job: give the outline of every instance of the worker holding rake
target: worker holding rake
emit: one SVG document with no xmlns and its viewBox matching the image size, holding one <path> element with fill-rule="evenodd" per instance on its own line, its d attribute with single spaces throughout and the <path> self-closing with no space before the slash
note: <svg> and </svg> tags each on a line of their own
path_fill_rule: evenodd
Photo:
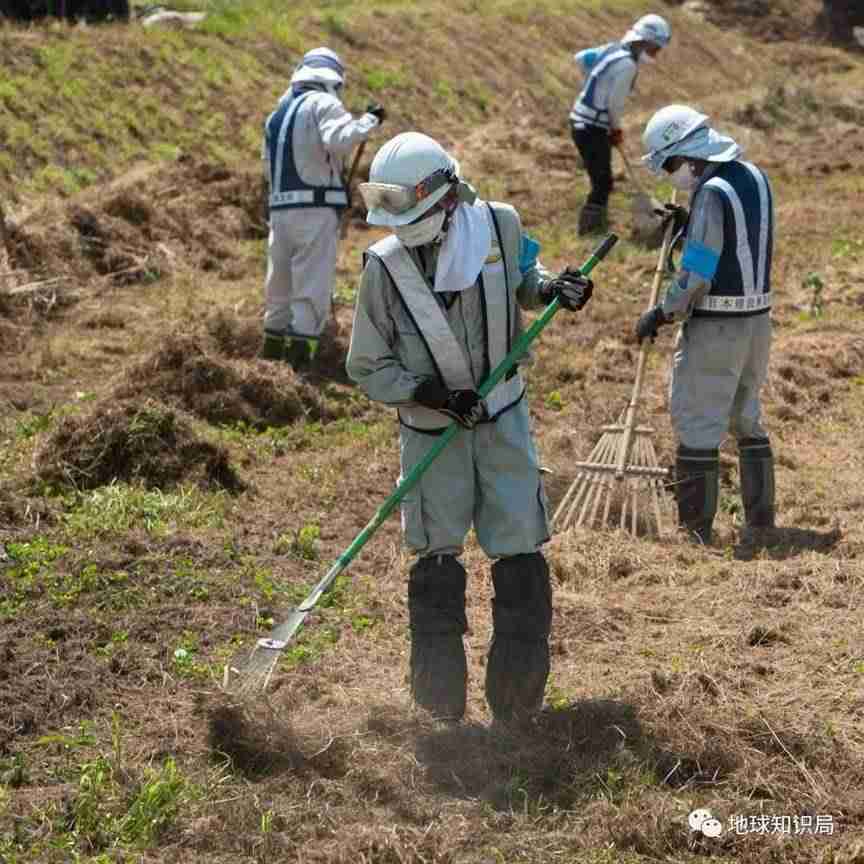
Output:
<svg viewBox="0 0 864 864">
<path fill-rule="evenodd" d="M 346 370 L 370 397 L 399 410 L 402 477 L 409 474 L 454 419 L 463 428 L 401 502 L 404 541 L 418 557 L 409 573 L 408 606 L 411 637 L 410 678 L 413 699 L 439 718 L 460 719 L 466 704 L 467 666 L 464 646 L 466 571 L 458 559 L 472 523 L 481 547 L 493 560 L 493 634 L 486 671 L 486 697 L 496 721 L 509 722 L 530 716 L 541 707 L 549 668 L 549 637 L 552 614 L 550 572 L 540 548 L 549 537 L 545 495 L 531 432 L 523 379 L 517 366 L 483 399 L 477 391 L 481 381 L 502 361 L 521 332 L 519 307 L 532 308 L 557 299 L 566 309 L 580 310 L 590 298 L 593 284 L 575 268 L 554 277 L 537 263 L 537 245 L 523 235 L 518 213 L 507 204 L 482 202 L 461 178 L 458 164 L 435 140 L 414 131 L 395 136 L 380 149 L 372 163 L 369 183 L 360 184 L 370 224 L 391 227 L 393 233 L 366 250 Z"/>
<path fill-rule="evenodd" d="M 761 421 L 760 390 L 767 376 L 771 339 L 771 272 L 774 224 L 773 197 L 769 181 L 761 169 L 741 159 L 742 149 L 734 140 L 710 127 L 707 116 L 687 106 L 670 105 L 655 113 L 642 136 L 648 168 L 666 177 L 676 188 L 691 192 L 691 212 L 686 223 L 680 269 L 661 303 L 643 315 L 636 326 L 638 340 L 656 337 L 659 326 L 683 320 L 676 347 L 671 381 L 670 410 L 677 438 L 676 486 L 680 524 L 703 543 L 710 543 L 719 492 L 719 447 L 728 430 L 737 438 L 743 504 L 747 529 L 773 528 L 775 511 L 774 463 L 770 441 Z"/>
<path fill-rule="evenodd" d="M 671 30 L 667 21 L 659 15 L 649 14 L 639 18 L 620 41 L 584 50 L 574 56 L 585 76 L 585 81 L 569 115 L 572 136 L 589 176 L 591 188 L 579 217 L 578 232 L 582 235 L 605 230 L 607 222 L 607 203 L 613 187 L 611 160 L 611 147 L 622 147 L 623 138 L 622 119 L 627 101 L 634 86 L 640 65 L 655 62 L 657 55 L 671 41 Z"/>
<path fill-rule="evenodd" d="M 259 358 L 288 361 L 297 371 L 309 365 L 317 352 L 318 342 L 329 317 L 334 283 L 341 214 L 349 204 L 348 190 L 342 169 L 343 161 L 383 121 L 386 111 L 378 104 L 369 105 L 365 114 L 356 119 L 344 108 L 340 98 L 346 72 L 339 56 L 324 46 L 307 52 L 291 77 L 291 85 L 265 123 L 262 153 L 269 192 L 269 218 L 268 263 L 265 290 L 264 338 Z"/>
</svg>

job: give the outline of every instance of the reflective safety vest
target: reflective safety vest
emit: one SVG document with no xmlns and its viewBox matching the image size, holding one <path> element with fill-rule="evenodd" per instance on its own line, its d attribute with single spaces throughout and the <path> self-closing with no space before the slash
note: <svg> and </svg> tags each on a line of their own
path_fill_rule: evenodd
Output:
<svg viewBox="0 0 864 864">
<path fill-rule="evenodd" d="M 610 127 L 608 105 L 600 105 L 597 100 L 597 88 L 601 78 L 608 74 L 613 66 L 626 59 L 633 60 L 633 55 L 629 49 L 613 42 L 593 65 L 585 85 L 576 100 L 569 116 L 571 124 L 577 127 L 583 127 L 587 125 L 598 126 L 608 130 Z"/>
<path fill-rule="evenodd" d="M 315 186 L 304 182 L 300 177 L 296 165 L 293 143 L 293 135 L 297 114 L 304 101 L 311 94 L 307 92 L 282 101 L 275 111 L 270 114 L 265 123 L 265 145 L 269 157 L 270 175 L 270 190 L 269 205 L 271 210 L 308 207 L 330 207 L 341 209 L 349 206 L 346 191 L 342 185 L 328 186 Z"/>
<path fill-rule="evenodd" d="M 480 383 L 473 380 L 469 358 L 453 333 L 433 288 L 400 241 L 392 234 L 370 247 L 366 252 L 380 260 L 392 280 L 398 295 L 430 355 L 441 382 L 450 390 L 477 389 Z M 495 241 L 475 285 L 465 291 L 480 290 L 484 314 L 488 373 L 492 371 L 508 354 L 514 340 L 517 323 L 514 291 L 509 281 L 507 263 L 497 220 L 491 206 L 486 206 Z M 484 398 L 490 422 L 518 403 L 524 395 L 524 384 L 520 373 L 515 368 Z M 425 432 L 441 432 L 452 422 L 445 414 L 415 403 L 398 408 L 400 422 L 409 428 Z"/>
<path fill-rule="evenodd" d="M 748 162 L 732 161 L 721 166 L 700 188 L 709 188 L 719 193 L 723 202 L 724 216 L 723 220 L 724 242 L 710 292 L 697 303 L 693 312 L 694 317 L 713 317 L 746 316 L 766 313 L 771 307 L 771 274 L 774 226 L 773 197 L 768 179 L 760 169 Z"/>
</svg>

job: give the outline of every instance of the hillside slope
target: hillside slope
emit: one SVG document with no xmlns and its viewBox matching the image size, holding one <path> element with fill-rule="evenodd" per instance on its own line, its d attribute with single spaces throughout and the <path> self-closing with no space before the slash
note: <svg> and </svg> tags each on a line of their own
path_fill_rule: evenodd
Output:
<svg viewBox="0 0 864 864">
<path fill-rule="evenodd" d="M 724 451 L 719 538 L 711 549 L 694 548 L 673 533 L 657 541 L 589 530 L 554 537 L 548 547 L 556 598 L 549 708 L 534 733 L 490 732 L 481 686 L 490 625 L 488 564 L 472 539 L 468 546 L 471 698 L 466 723 L 442 728 L 411 712 L 407 689 L 406 557 L 395 517 L 381 528 L 280 663 L 267 698 L 244 715 L 217 695 L 223 666 L 298 601 L 389 495 L 399 474 L 395 422 L 347 383 L 342 369 L 362 249 L 379 236 L 355 210 L 340 252 L 335 318 L 316 373 L 302 377 L 257 360 L 266 233 L 260 206 L 259 129 L 303 48 L 328 43 L 349 63 L 348 105 L 385 102 L 388 124 L 364 153 L 363 170 L 386 137 L 412 127 L 440 137 L 484 196 L 515 204 L 553 269 L 586 258 L 592 245 L 574 234 L 585 185 L 565 121 L 577 84 L 572 51 L 619 36 L 647 3 L 461 1 L 454 4 L 396 2 L 215 5 L 202 32 L 153 32 L 133 27 L 0 29 L 5 78 L 0 86 L 3 204 L 14 222 L 0 293 L 0 862 L 23 862 L 544 862 L 731 861 L 853 864 L 864 847 L 863 461 L 864 247 L 860 231 L 864 185 L 863 64 L 853 55 L 806 42 L 762 41 L 664 5 L 676 37 L 660 63 L 642 73 L 625 132 L 634 158 L 644 123 L 658 106 L 680 100 L 704 109 L 770 173 L 777 202 L 775 344 L 765 409 L 778 457 L 780 532 L 770 548 L 742 544 L 735 453 Z M 619 167 L 610 212 L 623 240 L 596 273 L 596 295 L 582 316 L 559 316 L 542 336 L 529 377 L 532 411 L 553 510 L 601 431 L 627 404 L 637 350 L 631 327 L 647 298 L 655 253 L 629 242 L 631 185 Z M 664 334 L 651 358 L 645 410 L 663 463 L 674 453 L 664 391 L 672 334 Z M 686 814 L 706 806 L 725 823 L 718 840 L 690 832 Z M 781 33 L 806 33 L 811 6 L 803 4 Z"/>
</svg>

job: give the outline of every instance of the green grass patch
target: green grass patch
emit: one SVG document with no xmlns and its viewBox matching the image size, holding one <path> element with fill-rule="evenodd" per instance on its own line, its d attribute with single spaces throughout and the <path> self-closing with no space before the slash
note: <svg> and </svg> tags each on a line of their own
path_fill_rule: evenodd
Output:
<svg viewBox="0 0 864 864">
<path fill-rule="evenodd" d="M 221 527 L 230 503 L 224 492 L 204 492 L 194 487 L 180 487 L 175 491 L 170 492 L 122 483 L 115 483 L 86 493 L 77 494 L 72 498 L 71 509 L 63 516 L 69 533 L 77 537 L 93 537 L 124 533 L 133 528 L 142 528 L 153 535 L 164 535 L 177 530 Z"/>
</svg>

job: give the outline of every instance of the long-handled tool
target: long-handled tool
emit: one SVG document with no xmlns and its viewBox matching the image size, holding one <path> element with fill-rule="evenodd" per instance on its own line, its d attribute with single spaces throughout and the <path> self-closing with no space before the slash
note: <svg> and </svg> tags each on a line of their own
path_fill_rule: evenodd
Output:
<svg viewBox="0 0 864 864">
<path fill-rule="evenodd" d="M 281 654 L 301 627 L 306 617 L 390 514 L 459 431 L 461 427 L 453 422 L 439 437 L 424 457 L 400 483 L 350 545 L 336 560 L 329 570 L 297 608 L 266 637 L 258 640 L 243 663 L 236 667 L 226 666 L 222 688 L 232 695 L 244 698 L 265 690 Z M 560 305 L 557 297 L 547 306 L 530 327 L 526 329 L 506 356 L 479 387 L 478 392 L 483 397 L 487 396 L 523 355 L 534 340 L 553 318 Z M 611 233 L 594 251 L 580 269 L 587 276 L 613 247 L 619 238 Z"/>
<path fill-rule="evenodd" d="M 574 526 L 592 527 L 599 514 L 601 527 L 608 524 L 614 498 L 618 500 L 619 508 L 617 514 L 620 530 L 629 529 L 635 536 L 640 526 L 638 498 L 640 487 L 647 487 L 652 505 L 643 521 L 650 526 L 652 510 L 658 536 L 663 530 L 660 500 L 663 484 L 668 475 L 668 470 L 659 466 L 651 436 L 654 430 L 650 426 L 636 426 L 637 412 L 643 384 L 646 361 L 650 343 L 646 339 L 640 347 L 634 383 L 629 403 L 618 424 L 604 426 L 599 440 L 586 461 L 575 463 L 579 471 L 554 514 L 553 524 L 562 531 Z M 666 228 L 651 289 L 649 309 L 656 305 L 661 281 L 667 264 L 674 224 L 671 219 Z M 673 190 L 672 203 L 676 200 Z"/>
<path fill-rule="evenodd" d="M 663 226 L 661 216 L 657 214 L 661 207 L 660 202 L 648 194 L 644 186 L 638 178 L 625 149 L 619 144 L 617 148 L 620 154 L 628 176 L 636 191 L 631 200 L 631 213 L 634 238 L 650 247 L 655 248 L 661 243 Z"/>
<path fill-rule="evenodd" d="M 344 180 L 344 186 L 348 201 L 348 205 L 342 215 L 342 219 L 340 225 L 340 238 L 344 239 L 347 234 L 350 219 L 352 196 L 351 186 L 354 178 L 366 145 L 365 138 L 360 144 L 357 149 L 348 173 Z"/>
</svg>

